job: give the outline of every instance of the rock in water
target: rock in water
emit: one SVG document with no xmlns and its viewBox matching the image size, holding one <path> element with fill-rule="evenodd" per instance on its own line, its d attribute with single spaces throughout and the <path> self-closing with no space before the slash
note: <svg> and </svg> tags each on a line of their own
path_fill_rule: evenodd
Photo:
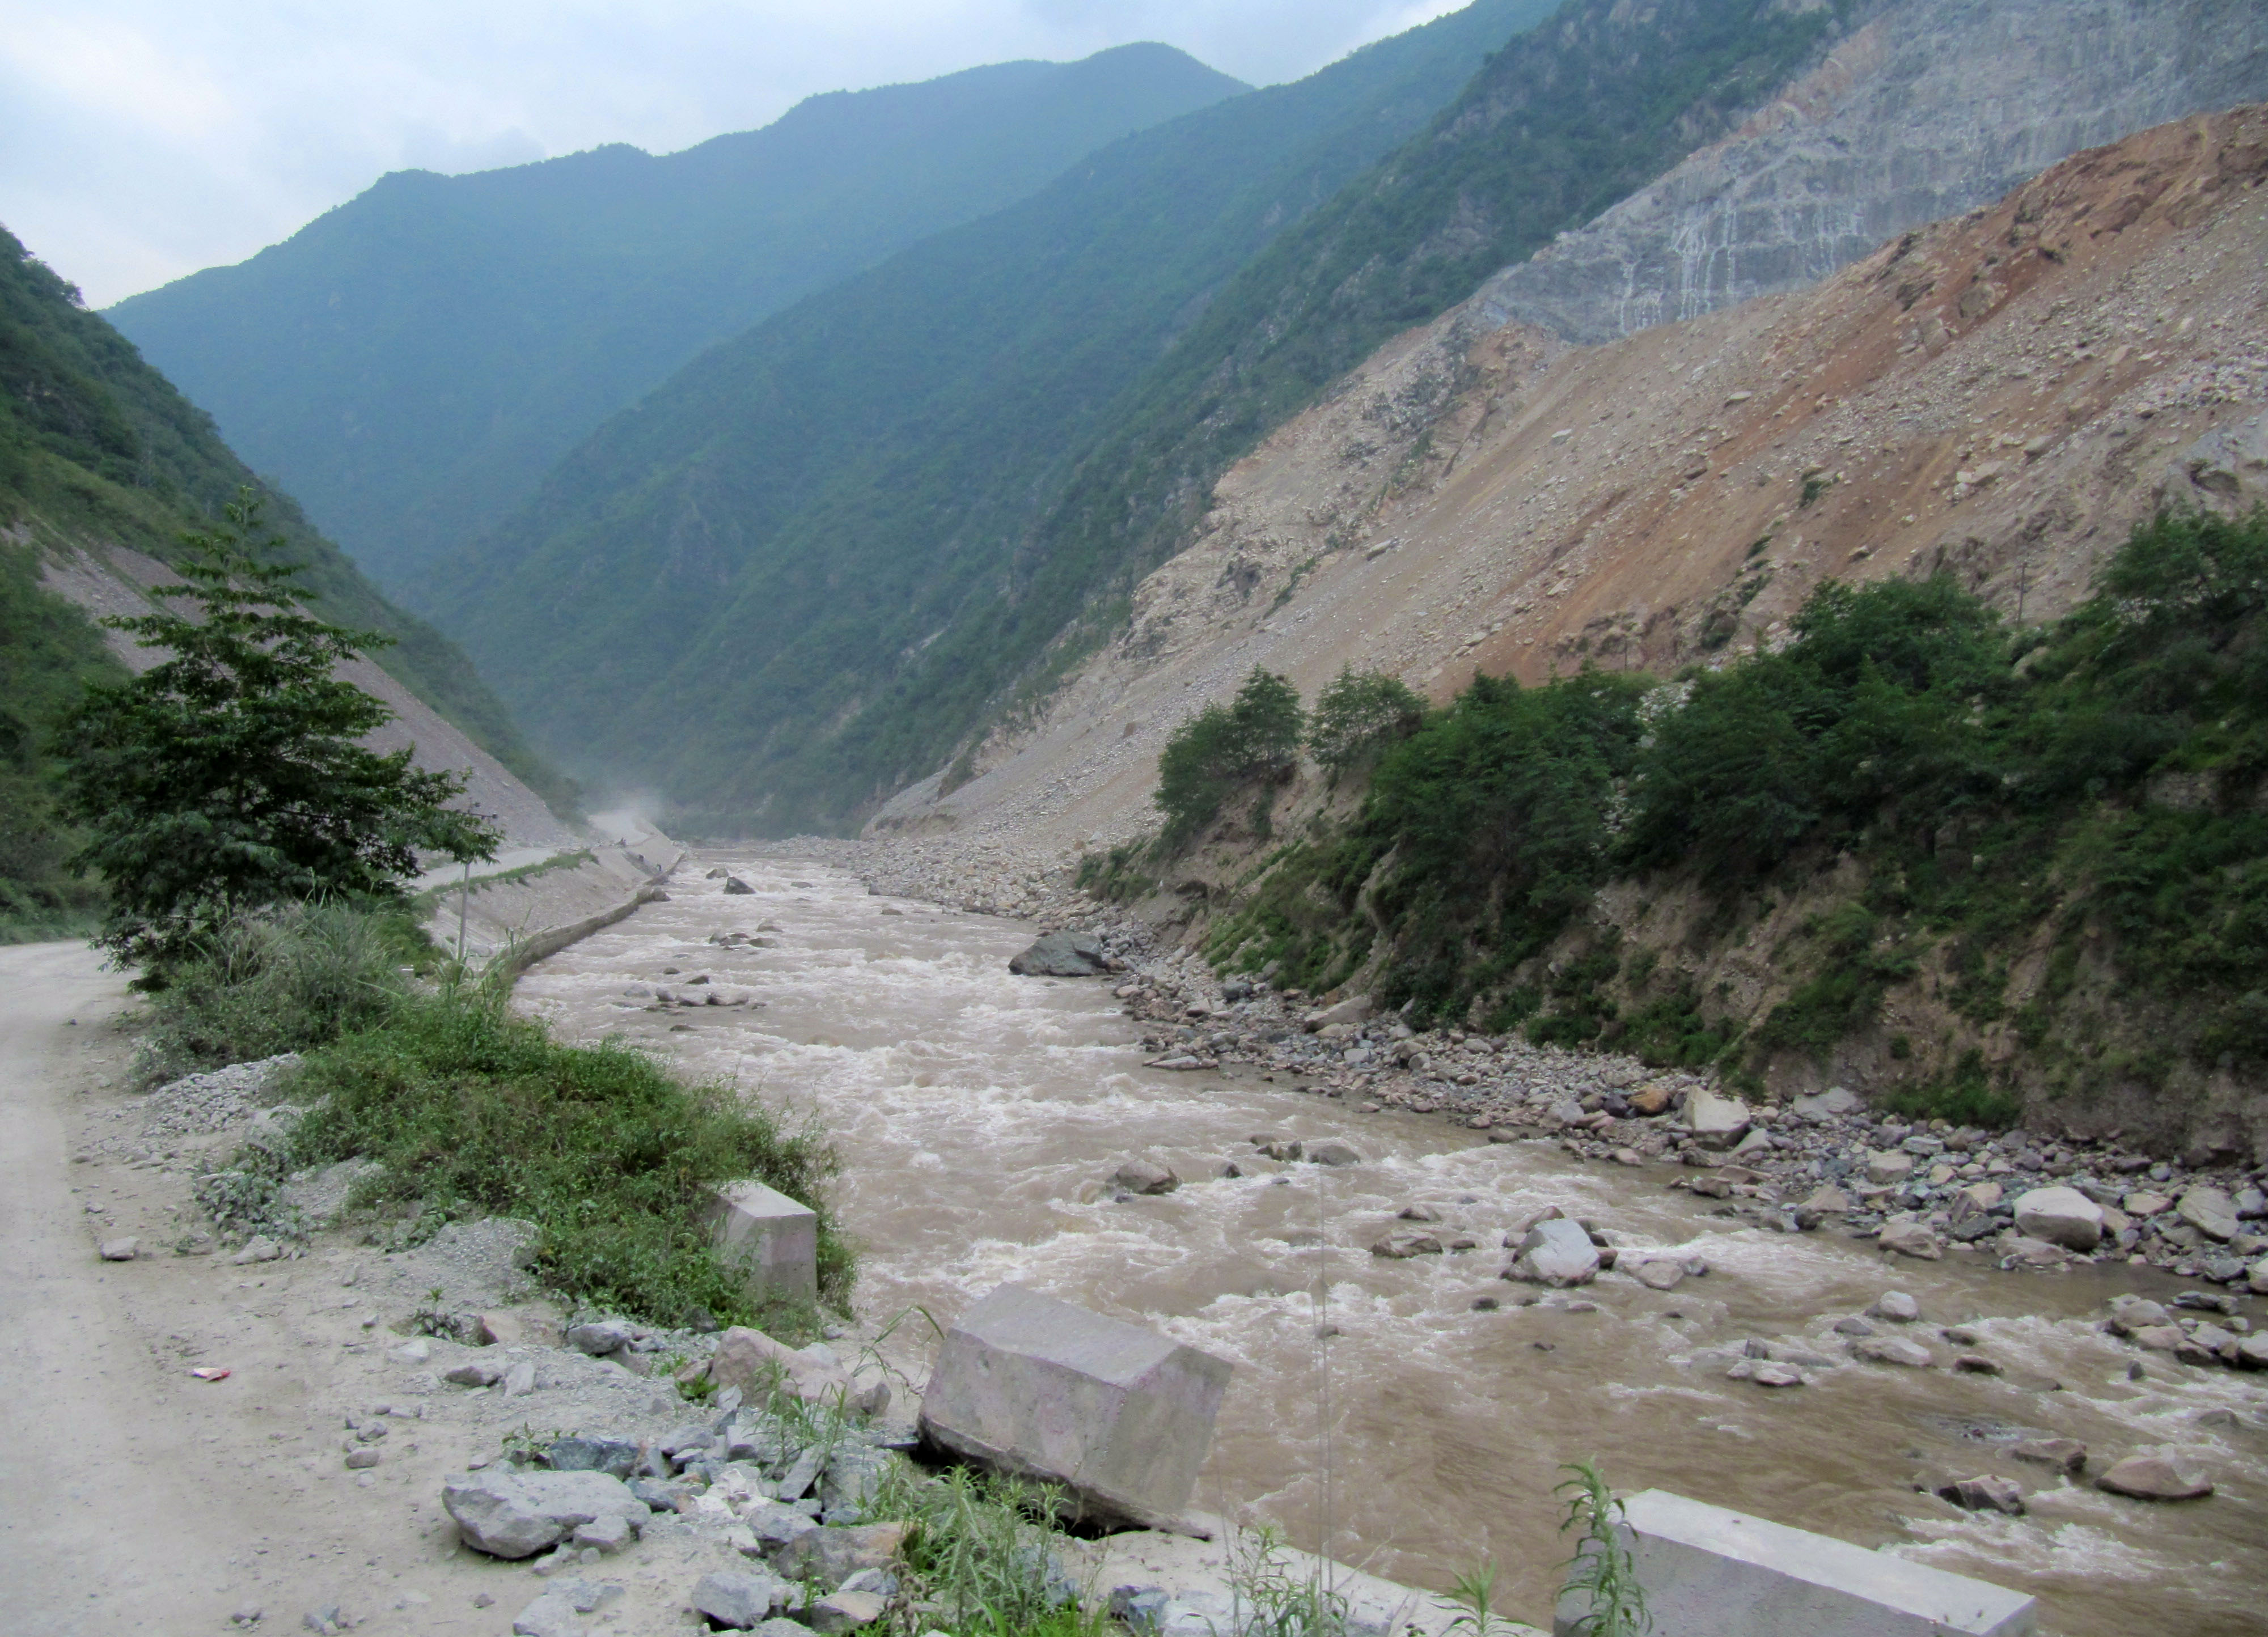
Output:
<svg viewBox="0 0 2268 1637">
<path fill-rule="evenodd" d="M 1177 1190 L 1181 1180 L 1172 1170 L 1156 1162 L 1142 1158 L 1131 1158 L 1121 1164 L 1110 1178 L 1117 1187 L 1141 1195 L 1161 1195 Z"/>
<path fill-rule="evenodd" d="M 1575 1222 L 1561 1217 L 1537 1222 L 1522 1237 L 1516 1257 L 1503 1277 L 1561 1288 L 1587 1284 L 1596 1277 L 1600 1268 L 1600 1257 L 1587 1233 Z"/>
<path fill-rule="evenodd" d="M 725 881 L 723 891 L 726 895 L 755 895 L 755 889 L 739 877 L 728 876 Z"/>
<path fill-rule="evenodd" d="M 1136 1325 L 1110 1319 L 1015 1285 L 1003 1284 L 965 1312 L 947 1335 L 924 1398 L 920 1426 L 930 1443 L 998 1471 L 1064 1485 L 1082 1516 L 1155 1526 L 1177 1521 L 1189 1503 L 1232 1369 L 1228 1362 Z"/>
<path fill-rule="evenodd" d="M 1082 977 L 1094 975 L 1106 970 L 1106 958 L 1099 940 L 1094 935 L 1065 930 L 1045 935 L 1010 961 L 1009 969 L 1014 974 L 1059 977 Z"/>
<path fill-rule="evenodd" d="M 2031 1190 L 2017 1197 L 2014 1206 L 2015 1223 L 2022 1234 L 2076 1252 L 2091 1252 L 2101 1242 L 2103 1230 L 2103 1208 L 2073 1187 L 2052 1186 Z"/>
<path fill-rule="evenodd" d="M 1325 1140 L 1306 1143 L 1304 1157 L 1307 1163 L 1333 1167 L 1360 1164 L 1363 1156 L 1347 1143 L 1335 1140 Z"/>
<path fill-rule="evenodd" d="M 2167 1455 L 2144 1455 L 2130 1457 L 2114 1464 L 2095 1479 L 2097 1487 L 2110 1493 L 2132 1498 L 2158 1501 L 2175 1501 L 2203 1498 L 2212 1495 L 2215 1487 L 2194 1457 L 2180 1453 Z"/>
<path fill-rule="evenodd" d="M 1937 1489 L 1937 1495 L 1968 1511 L 1994 1510 L 2012 1516 L 2022 1516 L 2026 1510 L 2021 1487 L 2011 1479 L 1993 1475 L 1983 1475 L 1953 1481 Z"/>
<path fill-rule="evenodd" d="M 1899 1291 L 1887 1291 L 1867 1310 L 1870 1316 L 1890 1322 L 1903 1324 L 1914 1322 L 1919 1318 L 1918 1304 L 1911 1295 Z"/>
<path fill-rule="evenodd" d="M 1851 1345 L 1853 1356 L 1869 1362 L 1914 1368 L 1926 1368 L 1933 1363 L 1933 1356 L 1925 1346 L 1902 1337 L 1878 1337 L 1856 1338 Z"/>
<path fill-rule="evenodd" d="M 1883 1248 L 1920 1259 L 1939 1260 L 1945 1255 L 1942 1244 L 1925 1224 L 1918 1222 L 1888 1222 L 1878 1231 L 1876 1243 Z"/>
</svg>

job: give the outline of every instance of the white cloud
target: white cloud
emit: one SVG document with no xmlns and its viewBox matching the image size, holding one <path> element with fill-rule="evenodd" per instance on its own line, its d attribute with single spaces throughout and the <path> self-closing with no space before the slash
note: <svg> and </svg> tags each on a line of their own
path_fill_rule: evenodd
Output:
<svg viewBox="0 0 2268 1637">
<path fill-rule="evenodd" d="M 394 169 L 480 170 L 623 140 L 658 153 L 769 122 L 806 95 L 909 80 L 1016 57 L 1067 60 L 1132 40 L 1163 40 L 1254 84 L 1295 78 L 1364 43 L 1456 8 L 1459 0 L 652 0 L 633 6 L 593 0 L 18 0 L 0 38 L 0 220 L 99 305 L 206 266 L 240 261 Z"/>
</svg>

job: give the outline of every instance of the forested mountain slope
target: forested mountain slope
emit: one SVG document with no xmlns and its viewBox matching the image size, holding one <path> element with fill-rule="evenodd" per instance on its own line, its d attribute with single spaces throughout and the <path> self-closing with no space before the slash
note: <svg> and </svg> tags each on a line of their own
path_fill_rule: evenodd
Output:
<svg viewBox="0 0 2268 1637">
<path fill-rule="evenodd" d="M 534 503 L 484 544 L 446 615 L 546 741 L 585 767 L 659 784 L 696 826 L 836 826 L 937 762 L 1073 647 L 1057 642 L 1068 624 L 1173 548 L 1174 519 L 1233 458 L 1391 329 L 1454 301 L 1503 260 L 1580 221 L 1714 134 L 1839 28 L 1836 9 L 1670 3 L 1629 21 L 1605 0 L 1580 0 L 1547 30 L 1511 38 L 1546 9 L 1496 0 L 1373 48 L 1298 84 L 1241 99 L 1111 148 L 1023 206 L 929 243 L 711 353 L 563 463 Z M 1315 272 L 1384 256 L 1393 271 L 1354 281 Z"/>
<path fill-rule="evenodd" d="M 1168 47 L 1122 47 L 1071 64 L 1011 62 L 920 84 L 812 97 L 771 125 L 658 158 L 621 143 L 540 164 L 460 176 L 399 172 L 244 264 L 206 270 L 116 305 L 108 316 L 217 422 L 247 461 L 300 497 L 314 518 L 389 591 L 416 602 L 423 569 L 521 502 L 559 455 L 704 347 L 909 244 L 1023 198 L 1093 149 L 1247 89 Z"/>
<path fill-rule="evenodd" d="M 43 584 L 61 565 L 114 551 L 144 562 L 172 557 L 181 532 L 203 527 L 254 476 L 219 439 L 210 420 L 145 363 L 106 320 L 78 305 L 73 290 L 0 229 L 0 531 L 7 553 L 0 566 L 0 633 L 5 642 L 7 693 L 0 712 L 0 877 L 15 909 L 31 914 L 57 908 L 54 868 L 59 858 L 40 792 L 40 745 L 48 724 L 81 672 L 109 664 L 86 618 Z M 342 625 L 385 631 L 398 642 L 379 657 L 387 673 L 520 778 L 564 807 L 573 790 L 526 746 L 505 711 L 453 642 L 387 603 L 333 544 L 313 530 L 288 497 L 269 492 L 266 518 L 301 562 L 319 613 Z"/>
</svg>

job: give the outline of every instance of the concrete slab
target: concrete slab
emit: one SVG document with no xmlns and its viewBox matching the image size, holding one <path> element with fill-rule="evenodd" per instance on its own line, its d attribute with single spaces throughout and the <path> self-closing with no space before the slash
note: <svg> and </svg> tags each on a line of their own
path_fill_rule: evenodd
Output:
<svg viewBox="0 0 2268 1637">
<path fill-rule="evenodd" d="M 1658 1637 L 2032 1637 L 2037 1607 L 2032 1597 L 1997 1586 L 1662 1491 L 1650 1490 L 1625 1499 L 1625 1534 Z M 1565 1598 L 1554 1619 L 1556 1637 L 1571 1637 L 1587 1607 Z"/>
<path fill-rule="evenodd" d="M 750 1291 L 761 1297 L 816 1303 L 816 1216 L 809 1208 L 756 1180 L 744 1180 L 712 1189 L 707 1216 L 715 1249 L 723 1259 L 743 1268 Z"/>
<path fill-rule="evenodd" d="M 1147 1530 L 1116 1532 L 1092 1544 L 1072 1573 L 1102 1598 L 1135 1605 L 1134 1629 L 1144 1637 L 1228 1637 L 1238 1629 L 1238 1612 L 1250 1624 L 1254 1613 L 1248 1601 L 1241 1601 L 1234 1584 L 1236 1561 L 1255 1551 L 1256 1542 L 1220 1518 L 1200 1515 L 1189 1520 L 1211 1538 Z M 1441 1595 L 1393 1582 L 1281 1544 L 1274 1553 L 1274 1570 L 1293 1584 L 1318 1586 L 1345 1604 L 1347 1637 L 1453 1637 L 1462 1610 Z M 1498 1617 L 1491 1622 L 1491 1637 L 1544 1637 L 1537 1628 Z"/>
<path fill-rule="evenodd" d="M 946 1452 L 1000 1471 L 1063 1484 L 1085 1516 L 1100 1521 L 1175 1527 L 1189 1505 L 1231 1370 L 1229 1363 L 1143 1327 L 1102 1316 L 1013 1284 L 1003 1284 L 962 1314 L 947 1335 L 924 1397 L 921 1427 L 924 1438 Z"/>
</svg>

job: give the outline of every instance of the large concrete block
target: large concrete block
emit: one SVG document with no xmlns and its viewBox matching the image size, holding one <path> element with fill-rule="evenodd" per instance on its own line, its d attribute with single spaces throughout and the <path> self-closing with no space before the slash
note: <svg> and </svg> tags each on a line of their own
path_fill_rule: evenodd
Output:
<svg viewBox="0 0 2268 1637">
<path fill-rule="evenodd" d="M 964 1313 L 946 1338 L 923 1400 L 922 1429 L 929 1442 L 953 1454 L 1000 1471 L 1064 1485 L 1085 1517 L 1171 1527 L 1187 1512 L 1231 1371 L 1230 1363 L 1138 1326 L 1106 1318 L 1012 1284 L 1003 1284 Z"/>
<path fill-rule="evenodd" d="M 711 1189 L 708 1217 L 714 1248 L 723 1259 L 743 1268 L 751 1291 L 757 1295 L 810 1303 L 817 1302 L 816 1274 L 817 1240 L 815 1215 L 810 1208 L 758 1181 L 746 1180 Z"/>
<path fill-rule="evenodd" d="M 1658 1490 L 1627 1498 L 1624 1534 L 1658 1637 L 2031 1637 L 2037 1612 L 2034 1599 L 2000 1587 Z M 1562 1600 L 1553 1625 L 1556 1637 L 1569 1637 L 1587 1609 L 1578 1597 Z"/>
</svg>

